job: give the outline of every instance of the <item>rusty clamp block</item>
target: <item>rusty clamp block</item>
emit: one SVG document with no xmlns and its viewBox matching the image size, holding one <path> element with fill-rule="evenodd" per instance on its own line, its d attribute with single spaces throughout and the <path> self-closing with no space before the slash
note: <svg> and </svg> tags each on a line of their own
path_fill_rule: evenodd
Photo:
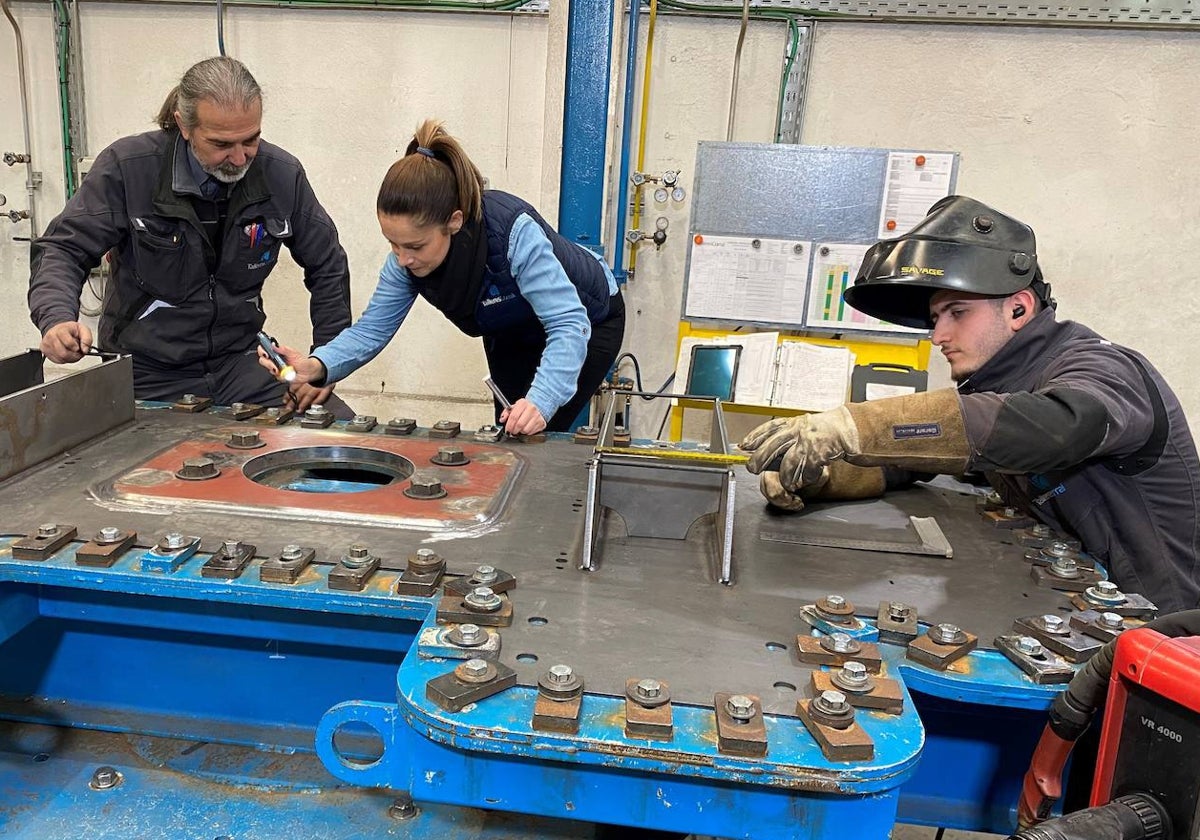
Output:
<svg viewBox="0 0 1200 840">
<path fill-rule="evenodd" d="M 1032 636 L 1018 633 L 1002 635 L 995 638 L 995 645 L 1005 657 L 1015 664 L 1036 684 L 1055 684 L 1069 682 L 1076 672 L 1065 659 L 1049 650 L 1037 639 Z"/>
<path fill-rule="evenodd" d="M 289 544 L 284 546 L 280 553 L 269 558 L 261 565 L 259 575 L 262 582 L 278 583 L 288 585 L 295 584 L 304 570 L 311 565 L 315 558 L 315 549 L 294 544 Z"/>
<path fill-rule="evenodd" d="M 719 692 L 714 695 L 714 709 L 716 716 L 719 752 L 732 755 L 756 757 L 765 755 L 769 749 L 760 698 L 756 695 L 723 693 Z"/>
<path fill-rule="evenodd" d="M 1014 507 L 1005 507 L 1000 509 L 986 510 L 982 514 L 983 520 L 998 529 L 1006 529 L 1011 530 L 1027 528 L 1035 524 L 1033 519 Z"/>
<path fill-rule="evenodd" d="M 427 548 L 421 548 L 408 557 L 407 564 L 396 585 L 396 594 L 423 597 L 430 597 L 434 595 L 445 573 L 446 561 L 434 550 Z"/>
<path fill-rule="evenodd" d="M 1075 550 L 1080 550 L 1080 543 L 1075 540 L 1056 534 L 1050 526 L 1039 523 L 1026 528 L 1016 530 L 1013 535 L 1018 545 L 1029 548 L 1046 548 L 1056 543 L 1062 543 Z"/>
<path fill-rule="evenodd" d="M 855 720 L 855 712 L 843 692 L 830 690 L 822 693 L 812 700 L 802 699 L 797 701 L 797 715 L 817 742 L 826 758 L 832 761 L 870 761 L 874 756 L 873 741 Z"/>
<path fill-rule="evenodd" d="M 272 425 L 277 426 L 285 424 L 291 421 L 295 415 L 294 409 L 283 407 L 269 407 L 261 414 L 253 418 L 252 422 L 259 425 Z"/>
<path fill-rule="evenodd" d="M 1106 643 L 1113 640 L 1127 629 L 1133 629 L 1144 624 L 1141 620 L 1127 618 L 1116 613 L 1108 611 L 1090 610 L 1072 613 L 1069 618 L 1070 626 L 1086 635 Z"/>
<path fill-rule="evenodd" d="M 900 602 L 890 601 L 880 601 L 877 616 L 877 626 L 880 641 L 903 645 L 907 645 L 919 635 L 919 616 L 917 607 Z"/>
<path fill-rule="evenodd" d="M 223 541 L 222 547 L 207 560 L 201 568 L 201 577 L 231 580 L 238 578 L 254 558 L 256 546 L 233 539 L 228 539 Z"/>
<path fill-rule="evenodd" d="M 364 433 L 370 432 L 377 426 L 377 417 L 368 415 L 355 415 L 352 419 L 347 422 L 345 427 L 346 431 Z"/>
<path fill-rule="evenodd" d="M 486 586 L 497 594 L 508 592 L 517 587 L 517 582 L 513 574 L 486 564 L 478 566 L 470 575 L 453 579 L 445 583 L 445 590 L 450 593 L 464 596 L 470 593 L 475 587 Z"/>
<path fill-rule="evenodd" d="M 215 411 L 214 414 L 219 414 L 227 416 L 236 421 L 244 421 L 255 417 L 264 411 L 265 407 L 260 405 L 240 402 L 234 402 L 228 408 Z"/>
<path fill-rule="evenodd" d="M 813 605 L 805 605 L 800 608 L 799 615 L 800 619 L 813 628 L 827 634 L 844 633 L 854 637 L 875 637 L 877 630 L 854 616 L 855 605 L 840 595 L 831 594 L 818 599 Z"/>
<path fill-rule="evenodd" d="M 415 430 L 417 426 L 416 420 L 411 418 L 393 418 L 386 423 L 384 427 L 384 433 L 388 435 L 401 436 L 411 435 Z"/>
<path fill-rule="evenodd" d="M 487 629 L 475 624 L 460 624 L 462 625 L 441 626 L 424 628 L 419 635 L 417 647 L 419 657 L 427 659 L 458 659 L 462 660 L 474 658 L 490 660 L 498 660 L 501 649 L 501 636 L 497 631 Z"/>
<path fill-rule="evenodd" d="M 314 404 L 307 409 L 302 416 L 300 424 L 302 428 L 315 429 L 324 429 L 332 425 L 335 419 L 334 415 L 330 412 L 321 404 Z"/>
<path fill-rule="evenodd" d="M 346 554 L 341 557 L 337 566 L 330 570 L 328 578 L 328 588 L 332 590 L 361 592 L 369 580 L 380 567 L 381 561 L 379 557 L 372 554 L 366 544 L 354 543 L 349 546 Z"/>
<path fill-rule="evenodd" d="M 965 656 L 977 646 L 978 637 L 962 630 L 955 625 L 942 623 L 931 627 L 926 634 L 919 637 L 909 644 L 906 653 L 907 658 L 937 670 L 944 670 L 955 661 Z"/>
<path fill-rule="evenodd" d="M 1024 555 L 1025 559 L 1039 566 L 1051 566 L 1061 558 L 1072 558 L 1080 568 L 1091 570 L 1095 568 L 1095 562 L 1093 558 L 1081 550 L 1077 543 L 1073 546 L 1066 541 L 1054 541 L 1047 545 L 1028 548 Z"/>
<path fill-rule="evenodd" d="M 1115 613 L 1119 616 L 1149 620 L 1157 616 L 1158 608 L 1154 603 L 1138 593 L 1123 593 L 1113 582 L 1102 580 L 1080 593 L 1067 596 L 1072 604 L 1080 610 L 1099 610 Z"/>
<path fill-rule="evenodd" d="M 1094 638 L 1073 630 L 1064 618 L 1052 614 L 1025 617 L 1016 619 L 1012 626 L 1013 632 L 1019 635 L 1031 636 L 1051 651 L 1074 663 L 1086 662 L 1102 648 L 1104 643 Z"/>
<path fill-rule="evenodd" d="M 13 559 L 43 561 L 73 540 L 78 532 L 76 526 L 68 524 L 45 523 L 29 534 L 13 543 L 11 551 Z"/>
<path fill-rule="evenodd" d="M 556 663 L 538 678 L 538 691 L 531 726 L 537 730 L 574 734 L 578 732 L 584 685 L 583 678 L 568 665 Z"/>
<path fill-rule="evenodd" d="M 178 532 L 171 532 L 166 534 L 148 551 L 141 556 L 141 571 L 161 573 L 173 573 L 195 554 L 200 545 L 200 537 L 184 535 Z"/>
<path fill-rule="evenodd" d="M 464 596 L 448 593 L 442 596 L 438 606 L 436 618 L 438 623 L 472 623 L 483 626 L 504 627 L 511 626 L 513 619 L 513 605 L 507 595 L 495 593 L 490 587 L 479 586 Z"/>
<path fill-rule="evenodd" d="M 796 639 L 798 658 L 801 663 L 807 664 L 840 666 L 851 660 L 860 662 L 872 673 L 879 673 L 882 666 L 882 657 L 877 644 L 861 641 L 841 632 L 818 637 L 798 635 Z"/>
<path fill-rule="evenodd" d="M 881 677 L 872 677 L 863 663 L 851 660 L 835 671 L 813 670 L 811 677 L 814 694 L 819 697 L 824 691 L 839 691 L 845 695 L 849 704 L 854 707 L 894 714 L 902 714 L 904 705 L 902 688 L 897 680 Z"/>
<path fill-rule="evenodd" d="M 650 678 L 631 678 L 626 681 L 626 696 L 625 711 L 626 715 L 625 732 L 627 737 L 660 740 L 671 740 L 673 736 L 673 713 L 669 685 L 666 681 Z"/>
<path fill-rule="evenodd" d="M 1090 588 L 1102 579 L 1099 573 L 1093 568 L 1087 568 L 1071 554 L 1055 557 L 1049 565 L 1040 565 L 1036 563 L 1031 567 L 1031 576 L 1037 585 L 1061 591 L 1070 591 L 1081 592 Z"/>
<path fill-rule="evenodd" d="M 77 565 L 98 568 L 109 568 L 136 542 L 137 536 L 136 532 L 123 530 L 112 525 L 101 528 L 91 540 L 77 550 L 75 561 Z"/>
<path fill-rule="evenodd" d="M 172 411 L 187 413 L 195 413 L 203 411 L 213 405 L 213 399 L 210 397 L 202 397 L 192 394 L 184 394 L 180 399 L 171 406 Z"/>
<path fill-rule="evenodd" d="M 426 686 L 426 698 L 448 712 L 458 712 L 470 705 L 513 687 L 517 681 L 516 671 L 502 663 L 473 658 L 457 665 L 452 672 L 430 680 Z"/>
</svg>

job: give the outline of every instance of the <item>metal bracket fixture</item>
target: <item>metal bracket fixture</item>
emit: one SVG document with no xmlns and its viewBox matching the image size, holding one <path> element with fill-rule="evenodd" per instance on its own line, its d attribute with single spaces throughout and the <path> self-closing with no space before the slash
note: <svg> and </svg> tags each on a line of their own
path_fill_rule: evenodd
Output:
<svg viewBox="0 0 1200 840">
<path fill-rule="evenodd" d="M 733 584 L 732 554 L 735 482 L 732 465 L 719 462 L 731 460 L 720 399 L 691 397 L 687 399 L 713 402 L 709 452 L 675 451 L 658 448 L 641 454 L 635 446 L 615 450 L 617 399 L 638 396 L 673 397 L 677 395 L 624 391 L 609 393 L 593 455 L 589 462 L 580 570 L 593 571 L 597 568 L 597 547 L 605 507 L 621 515 L 629 536 L 684 540 L 692 524 L 702 516 L 713 514 L 717 549 L 717 579 L 728 586 Z"/>
</svg>

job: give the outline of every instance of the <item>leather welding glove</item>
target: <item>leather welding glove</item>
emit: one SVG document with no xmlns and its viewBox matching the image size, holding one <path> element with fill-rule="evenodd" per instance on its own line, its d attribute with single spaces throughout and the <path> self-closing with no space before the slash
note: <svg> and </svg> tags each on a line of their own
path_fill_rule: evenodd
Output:
<svg viewBox="0 0 1200 840">
<path fill-rule="evenodd" d="M 858 467 L 843 461 L 834 461 L 822 470 L 821 476 L 816 483 L 793 492 L 785 488 L 777 471 L 764 471 L 760 477 L 760 491 L 771 506 L 792 512 L 802 510 L 807 502 L 819 500 L 857 500 L 877 497 L 885 491 L 887 485 L 884 469 L 879 467 Z"/>
<path fill-rule="evenodd" d="M 954 388 L 845 405 L 830 411 L 770 421 L 749 433 L 740 448 L 753 453 L 746 467 L 754 474 L 777 469 L 781 486 L 792 493 L 820 483 L 825 467 L 841 459 L 857 466 L 889 466 L 918 472 L 955 474 L 965 471 L 970 454 L 959 398 Z"/>
</svg>

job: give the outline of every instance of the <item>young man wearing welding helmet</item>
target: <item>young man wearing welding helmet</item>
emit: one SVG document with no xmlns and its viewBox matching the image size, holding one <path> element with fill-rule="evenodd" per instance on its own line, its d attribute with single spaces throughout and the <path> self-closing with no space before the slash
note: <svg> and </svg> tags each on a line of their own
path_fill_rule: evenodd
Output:
<svg viewBox="0 0 1200 840">
<path fill-rule="evenodd" d="M 807 499 L 865 498 L 909 482 L 920 474 L 982 472 L 1007 503 L 1076 538 L 1122 588 L 1147 595 L 1166 613 L 1196 606 L 1200 597 L 1200 461 L 1180 403 L 1158 372 L 1139 353 L 1111 343 L 1079 323 L 1055 320 L 1055 302 L 1038 266 L 1034 232 L 1023 223 L 965 196 L 951 196 L 934 204 L 926 218 L 902 238 L 879 242 L 868 251 L 845 302 L 868 314 L 906 326 L 933 328 L 932 341 L 946 356 L 957 387 L 843 406 L 831 411 L 768 422 L 753 430 L 741 444 L 751 454 L 748 469 L 761 476 L 761 492 L 777 507 L 799 511 Z"/>
</svg>

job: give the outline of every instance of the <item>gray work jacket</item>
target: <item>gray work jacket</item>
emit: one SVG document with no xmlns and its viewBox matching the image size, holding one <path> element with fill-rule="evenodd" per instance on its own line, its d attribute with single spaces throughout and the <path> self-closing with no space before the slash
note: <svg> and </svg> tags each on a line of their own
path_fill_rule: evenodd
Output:
<svg viewBox="0 0 1200 840">
<path fill-rule="evenodd" d="M 118 140 L 100 153 L 76 195 L 33 244 L 28 298 L 33 321 L 42 333 L 58 323 L 77 320 L 81 290 L 89 271 L 113 248 L 113 281 L 105 296 L 97 344 L 105 350 L 132 353 L 140 364 L 163 368 L 194 364 L 251 348 L 265 320 L 260 294 L 265 280 L 277 264 L 280 248 L 285 246 L 304 271 L 315 344 L 328 342 L 350 323 L 348 262 L 333 223 L 318 201 L 297 158 L 264 141 L 246 174 L 231 190 L 219 257 L 203 230 L 191 197 L 197 190 L 186 162 L 187 146 L 177 131 L 158 130 Z"/>
<path fill-rule="evenodd" d="M 1055 321 L 1053 310 L 1045 310 L 1017 334 L 987 363 L 959 387 L 974 470 L 983 471 L 1003 498 L 1048 524 L 1077 538 L 1123 589 L 1144 594 L 1167 613 L 1198 606 L 1200 590 L 1200 459 L 1179 401 L 1158 372 L 1138 353 L 1111 343 L 1080 323 Z"/>
</svg>

